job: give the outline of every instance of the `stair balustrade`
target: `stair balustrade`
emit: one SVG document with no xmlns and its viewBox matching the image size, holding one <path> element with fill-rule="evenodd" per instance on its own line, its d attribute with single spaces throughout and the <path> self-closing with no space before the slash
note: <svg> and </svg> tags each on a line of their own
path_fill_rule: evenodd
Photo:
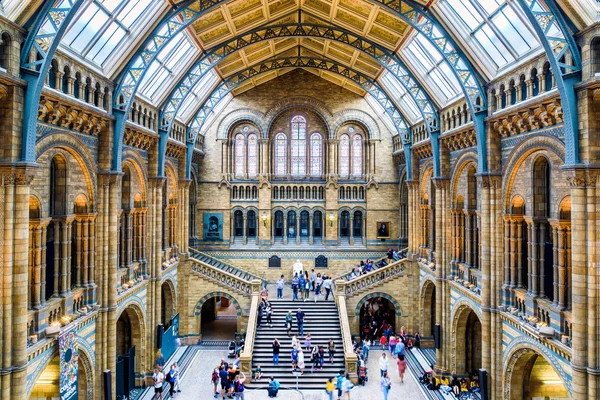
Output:
<svg viewBox="0 0 600 400">
<path fill-rule="evenodd" d="M 240 356 L 240 369 L 251 379 L 253 379 L 252 368 L 252 362 L 255 338 L 257 327 L 258 310 L 260 302 L 260 281 L 256 280 L 252 280 L 252 298 L 249 312 L 248 321 L 244 345 L 244 348 Z"/>
<path fill-rule="evenodd" d="M 238 267 L 223 261 L 217 259 L 209 255 L 190 247 L 190 259 L 196 264 L 204 265 L 204 268 L 196 267 L 196 270 L 192 265 L 192 271 L 199 273 L 208 277 L 216 279 L 225 284 L 228 284 L 232 282 L 236 284 L 233 288 L 236 289 L 238 286 L 247 292 L 247 285 L 253 280 L 259 280 L 262 286 L 266 287 L 266 280 L 262 279 L 258 276 L 254 274 L 241 269 Z"/>
<path fill-rule="evenodd" d="M 344 353 L 345 365 L 345 371 L 351 375 L 352 380 L 356 381 L 357 377 L 358 359 L 353 350 L 352 339 L 348 317 L 346 303 L 346 295 L 343 284 L 338 286 L 336 281 L 335 290 L 335 297 L 338 310 Z"/>
<path fill-rule="evenodd" d="M 358 276 L 350 280 L 339 279 L 335 281 L 336 292 L 341 291 L 347 296 L 351 296 L 359 292 L 373 287 L 394 278 L 403 276 L 407 267 L 407 259 L 403 259 L 377 269 L 376 270 L 363 275 Z"/>
</svg>

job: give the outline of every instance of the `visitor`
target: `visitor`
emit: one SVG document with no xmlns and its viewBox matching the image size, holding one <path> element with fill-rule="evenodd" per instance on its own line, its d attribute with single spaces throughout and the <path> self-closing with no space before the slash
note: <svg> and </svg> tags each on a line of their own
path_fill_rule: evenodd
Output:
<svg viewBox="0 0 600 400">
<path fill-rule="evenodd" d="M 362 343 L 363 343 L 362 351 L 363 355 L 363 358 L 365 363 L 368 361 L 368 357 L 370 348 L 370 341 L 367 337 Z"/>
<path fill-rule="evenodd" d="M 180 369 L 176 361 L 175 363 L 174 361 L 173 368 L 175 372 L 174 376 L 175 380 L 175 391 L 179 393 L 180 391 L 181 393 L 180 382 Z"/>
<path fill-rule="evenodd" d="M 386 371 L 382 376 L 380 384 L 381 391 L 383 392 L 383 399 L 386 400 L 388 399 L 388 394 L 391 388 L 391 380 Z"/>
<path fill-rule="evenodd" d="M 445 377 L 442 377 L 440 383 L 440 388 L 439 386 L 440 391 L 447 395 L 449 395 L 452 391 L 452 389 L 450 385 L 449 379 L 446 375 Z"/>
<path fill-rule="evenodd" d="M 160 368 L 156 368 L 152 377 L 153 377 L 154 383 L 154 399 L 162 399 L 163 386 L 164 380 L 164 375 L 161 370 Z"/>
<path fill-rule="evenodd" d="M 470 392 L 475 393 L 480 391 L 478 379 L 473 379 L 470 381 L 469 390 Z"/>
<path fill-rule="evenodd" d="M 382 335 L 380 339 L 380 344 L 385 348 L 387 341 L 387 339 L 385 335 Z"/>
<path fill-rule="evenodd" d="M 341 400 L 343 392 L 343 387 L 344 375 L 345 371 L 344 370 L 340 370 L 340 372 L 336 375 L 335 380 L 337 392 L 337 400 Z"/>
<path fill-rule="evenodd" d="M 254 379 L 259 381 L 262 379 L 263 375 L 262 370 L 260 364 L 257 364 L 256 368 L 254 370 Z"/>
<path fill-rule="evenodd" d="M 415 338 L 414 347 L 420 349 L 421 337 L 420 332 L 416 332 L 415 334 Z"/>
<path fill-rule="evenodd" d="M 333 400 L 333 393 L 335 389 L 335 386 L 332 378 L 328 378 L 327 382 L 326 383 L 325 391 L 328 396 L 328 398 L 329 400 Z"/>
<path fill-rule="evenodd" d="M 349 280 L 351 280 L 357 277 L 356 272 L 354 267 L 351 271 L 350 275 L 349 276 Z"/>
<path fill-rule="evenodd" d="M 260 329 L 263 316 L 263 308 L 261 304 L 258 308 L 257 328 L 258 329 Z"/>
<path fill-rule="evenodd" d="M 347 399 L 350 400 L 350 393 L 354 387 L 353 383 L 351 382 L 349 373 L 346 373 L 345 378 L 343 382 L 343 386 L 342 389 L 343 395 L 342 397 L 346 396 Z"/>
<path fill-rule="evenodd" d="M 241 372 L 241 378 L 238 374 L 235 379 L 234 384 L 235 399 L 238 400 L 245 400 L 244 391 L 245 390 L 244 383 L 246 379 L 245 373 Z"/>
<path fill-rule="evenodd" d="M 273 375 L 268 379 L 270 380 L 268 390 L 268 397 L 273 398 L 277 396 L 280 385 L 278 381 L 274 379 Z"/>
<path fill-rule="evenodd" d="M 393 358 L 395 358 L 395 352 L 397 341 L 396 337 L 394 335 L 390 335 L 389 338 L 389 348 L 388 346 L 391 355 L 392 355 Z"/>
<path fill-rule="evenodd" d="M 306 317 L 306 314 L 300 309 L 302 308 L 298 308 L 298 310 L 296 313 L 296 317 L 298 329 L 300 335 L 304 335 L 304 321 Z"/>
<path fill-rule="evenodd" d="M 317 274 L 314 269 L 312 269 L 311 278 L 311 284 L 312 288 L 310 288 L 314 291 L 316 288 L 316 282 Z"/>
<path fill-rule="evenodd" d="M 266 306 L 265 307 L 265 311 L 264 311 L 266 315 L 266 323 L 269 324 L 269 327 L 272 328 L 272 308 L 271 304 L 267 302 Z"/>
<path fill-rule="evenodd" d="M 156 366 L 162 371 L 166 362 L 162 353 L 159 350 L 156 361 Z"/>
<path fill-rule="evenodd" d="M 306 351 L 310 351 L 311 345 L 311 335 L 312 334 L 308 333 L 305 339 L 304 346 L 306 349 Z"/>
<path fill-rule="evenodd" d="M 298 363 L 298 355 L 299 351 L 298 351 L 296 346 L 294 344 L 292 347 L 291 354 L 292 368 L 293 372 L 297 367 Z"/>
<path fill-rule="evenodd" d="M 218 396 L 218 384 L 220 379 L 219 374 L 219 368 L 215 368 L 211 376 L 211 383 L 213 384 L 214 394 L 214 398 L 217 398 Z"/>
<path fill-rule="evenodd" d="M 399 354 L 397 360 L 398 373 L 399 373 L 401 383 L 405 382 L 404 381 L 404 377 L 406 369 L 406 362 L 405 357 L 403 354 Z"/>
<path fill-rule="evenodd" d="M 453 378 L 450 386 L 451 386 L 453 394 L 457 397 L 460 395 L 460 384 L 456 376 L 453 376 Z"/>
<path fill-rule="evenodd" d="M 298 287 L 301 298 L 299 299 L 304 300 L 304 291 L 307 281 L 304 274 L 301 273 L 298 279 Z"/>
<path fill-rule="evenodd" d="M 393 261 L 395 262 L 400 260 L 400 252 L 398 250 L 394 250 L 393 253 Z"/>
<path fill-rule="evenodd" d="M 399 356 L 400 355 L 405 356 L 405 346 L 403 342 L 401 341 L 400 341 L 396 344 L 395 349 L 395 356 Z"/>
<path fill-rule="evenodd" d="M 310 300 L 309 299 L 309 298 L 311 287 L 311 282 L 308 275 L 308 271 L 305 271 L 305 281 L 306 281 L 304 285 L 304 301 Z"/>
<path fill-rule="evenodd" d="M 275 366 L 279 365 L 279 360 L 280 348 L 281 346 L 277 338 L 276 337 L 273 341 L 272 345 L 273 353 L 273 362 Z"/>
<path fill-rule="evenodd" d="M 385 372 L 387 372 L 388 368 L 389 361 L 387 357 L 385 352 L 383 352 L 382 355 L 379 360 L 380 376 L 383 377 Z"/>
<path fill-rule="evenodd" d="M 293 297 L 293 301 L 296 301 L 298 298 L 298 294 L 299 278 L 297 272 L 292 279 L 292 285 Z"/>
<path fill-rule="evenodd" d="M 175 394 L 175 374 L 174 365 L 171 365 L 170 369 L 167 374 L 166 377 L 166 381 L 168 382 L 169 386 L 169 394 L 171 398 L 174 398 Z"/>
<path fill-rule="evenodd" d="M 324 287 L 326 292 L 325 297 L 325 301 L 327 301 L 329 296 L 331 292 L 332 279 L 328 276 L 324 277 L 323 286 Z"/>
<path fill-rule="evenodd" d="M 302 347 L 301 346 L 298 350 L 297 359 L 297 366 L 299 370 L 300 368 L 300 373 L 303 374 L 305 367 L 305 360 L 304 353 L 302 349 Z"/>
<path fill-rule="evenodd" d="M 387 252 L 388 265 L 393 263 L 393 251 L 390 247 Z"/>
<path fill-rule="evenodd" d="M 221 391 L 222 399 L 225 399 L 225 395 L 226 395 L 229 389 L 229 374 L 224 365 L 221 365 L 219 370 L 219 374 L 221 387 Z"/>
<path fill-rule="evenodd" d="M 239 359 L 239 354 L 236 353 L 234 356 L 234 359 L 232 365 L 233 369 L 238 370 L 240 369 L 241 361 L 240 357 Z"/>
<path fill-rule="evenodd" d="M 323 346 L 319 346 L 318 355 L 319 360 L 320 370 L 322 370 L 324 365 L 324 361 L 325 351 Z"/>
<path fill-rule="evenodd" d="M 290 309 L 287 314 L 285 318 L 285 322 L 287 330 L 287 336 L 289 337 L 291 334 L 293 319 L 292 311 Z"/>
<path fill-rule="evenodd" d="M 281 275 L 278 281 L 276 282 L 277 286 L 277 297 L 278 299 L 282 299 L 283 297 L 283 290 L 285 282 L 284 275 Z"/>
<path fill-rule="evenodd" d="M 315 279 L 315 296 L 314 300 L 316 303 L 319 296 L 320 296 L 323 283 L 323 278 L 322 278 L 320 273 L 318 273 Z"/>
<path fill-rule="evenodd" d="M 328 350 L 329 360 L 332 365 L 333 363 L 336 347 L 334 342 L 332 338 L 330 338 L 327 347 L 328 345 Z"/>
</svg>

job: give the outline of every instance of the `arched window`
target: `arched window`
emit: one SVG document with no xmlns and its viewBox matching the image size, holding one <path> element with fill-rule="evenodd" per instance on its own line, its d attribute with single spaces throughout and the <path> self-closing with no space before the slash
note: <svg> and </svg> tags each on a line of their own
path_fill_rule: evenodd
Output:
<svg viewBox="0 0 600 400">
<path fill-rule="evenodd" d="M 288 218 L 287 225 L 288 231 L 287 233 L 288 237 L 295 237 L 296 235 L 296 219 L 297 219 L 295 211 L 289 211 L 287 216 Z"/>
<path fill-rule="evenodd" d="M 243 134 L 237 134 L 235 137 L 234 147 L 235 161 L 235 177 L 240 178 L 244 177 L 245 140 Z"/>
<path fill-rule="evenodd" d="M 275 166 L 275 175 L 281 177 L 286 175 L 287 153 L 286 149 L 287 143 L 287 136 L 283 133 L 278 133 L 275 139 L 275 160 L 274 158 Z"/>
<path fill-rule="evenodd" d="M 255 211 L 251 210 L 247 212 L 247 237 L 255 237 L 257 236 L 257 232 L 256 225 L 257 227 L 256 215 Z"/>
<path fill-rule="evenodd" d="M 339 152 L 340 176 L 344 177 L 348 177 L 350 173 L 350 149 L 349 136 L 345 134 L 340 137 Z"/>
<path fill-rule="evenodd" d="M 306 121 L 304 117 L 300 116 L 295 116 L 291 122 L 291 175 L 294 177 L 302 177 L 306 175 Z"/>
<path fill-rule="evenodd" d="M 255 178 L 257 174 L 258 156 L 258 152 L 257 135 L 253 134 L 248 135 L 247 152 L 247 160 L 248 178 Z"/>
<path fill-rule="evenodd" d="M 275 229 L 274 236 L 277 237 L 283 237 L 284 233 L 284 216 L 282 211 L 276 211 L 275 214 L 275 224 L 274 222 Z"/>
<path fill-rule="evenodd" d="M 356 237 L 361 237 L 362 235 L 363 215 L 361 211 L 356 211 L 354 212 L 353 221 L 353 236 Z"/>
<path fill-rule="evenodd" d="M 345 210 L 341 212 L 340 219 L 340 237 L 348 237 L 350 236 L 349 217 L 349 212 Z"/>
<path fill-rule="evenodd" d="M 322 137 L 320 133 L 314 133 L 311 135 L 310 164 L 310 175 L 314 177 L 318 177 L 322 175 L 323 150 L 322 147 Z"/>
<path fill-rule="evenodd" d="M 234 235 L 237 236 L 243 236 L 243 227 L 244 229 L 243 222 L 243 216 L 242 211 L 238 210 L 234 212 Z"/>
</svg>

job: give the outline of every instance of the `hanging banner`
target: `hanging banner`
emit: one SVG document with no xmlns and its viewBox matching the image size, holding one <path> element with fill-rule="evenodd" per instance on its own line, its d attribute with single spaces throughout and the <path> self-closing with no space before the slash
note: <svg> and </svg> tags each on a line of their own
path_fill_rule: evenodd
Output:
<svg viewBox="0 0 600 400">
<path fill-rule="evenodd" d="M 77 336 L 74 331 L 70 331 L 58 337 L 60 364 L 60 400 L 73 400 L 78 398 L 78 361 Z"/>
</svg>

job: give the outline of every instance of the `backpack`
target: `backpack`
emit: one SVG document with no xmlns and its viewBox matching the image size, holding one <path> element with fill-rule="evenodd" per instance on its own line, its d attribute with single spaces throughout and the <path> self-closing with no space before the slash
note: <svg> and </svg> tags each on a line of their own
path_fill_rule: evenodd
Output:
<svg viewBox="0 0 600 400">
<path fill-rule="evenodd" d="M 218 373 L 213 371 L 211 378 L 211 381 L 214 383 L 218 382 L 220 378 Z"/>
</svg>

